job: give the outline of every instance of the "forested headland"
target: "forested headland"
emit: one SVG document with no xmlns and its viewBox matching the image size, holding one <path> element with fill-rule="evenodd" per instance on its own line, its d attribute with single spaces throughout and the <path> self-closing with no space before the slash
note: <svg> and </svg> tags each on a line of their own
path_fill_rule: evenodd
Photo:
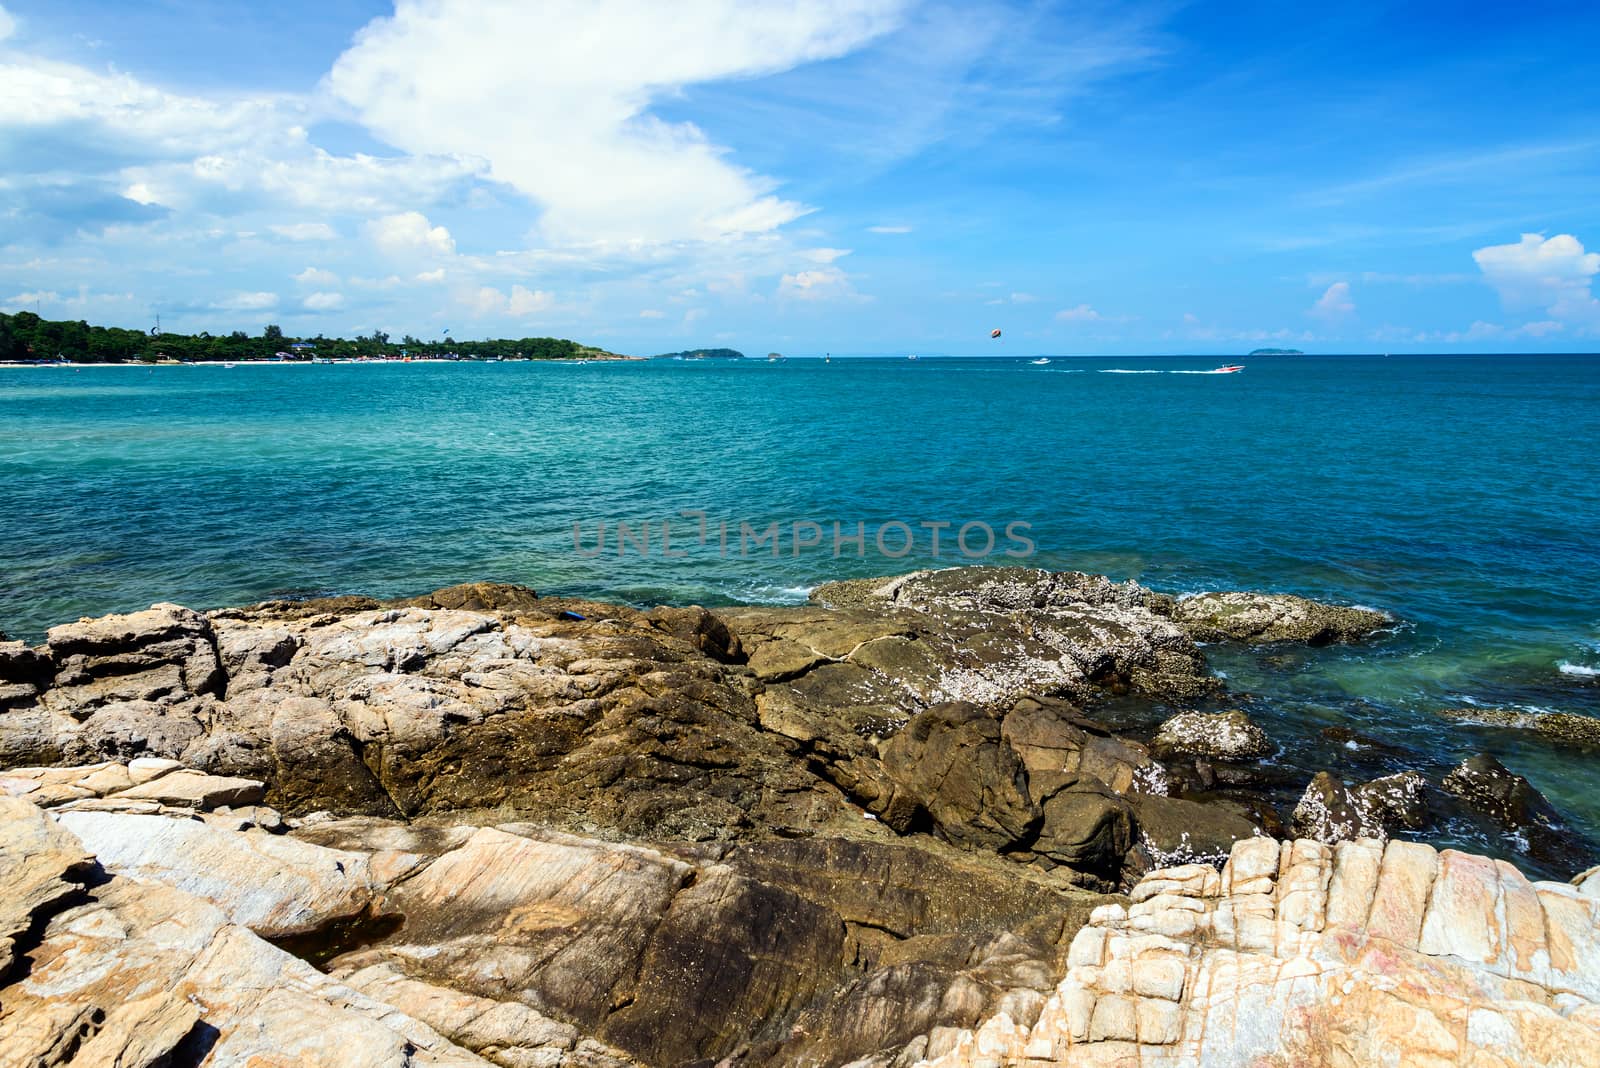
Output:
<svg viewBox="0 0 1600 1068">
<path fill-rule="evenodd" d="M 84 321 L 48 320 L 28 311 L 11 315 L 0 313 L 0 362 L 33 363 L 226 362 L 329 359 L 563 359 L 616 358 L 613 353 L 566 339 L 545 337 L 512 339 L 458 340 L 449 337 L 429 342 L 407 335 L 397 340 L 381 331 L 351 339 L 319 335 L 301 338 L 288 336 L 277 326 L 268 324 L 259 336 L 236 330 L 228 334 L 151 332 L 115 327 L 93 326 Z"/>
</svg>

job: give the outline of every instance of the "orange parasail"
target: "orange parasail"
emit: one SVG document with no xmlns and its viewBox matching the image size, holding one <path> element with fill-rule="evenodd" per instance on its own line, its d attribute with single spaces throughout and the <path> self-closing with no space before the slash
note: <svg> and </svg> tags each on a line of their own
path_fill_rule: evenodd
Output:
<svg viewBox="0 0 1600 1068">
<path fill-rule="evenodd" d="M 996 328 L 991 331 L 990 335 L 991 339 L 995 339 L 1000 337 L 1002 333 L 1001 329 Z"/>
</svg>

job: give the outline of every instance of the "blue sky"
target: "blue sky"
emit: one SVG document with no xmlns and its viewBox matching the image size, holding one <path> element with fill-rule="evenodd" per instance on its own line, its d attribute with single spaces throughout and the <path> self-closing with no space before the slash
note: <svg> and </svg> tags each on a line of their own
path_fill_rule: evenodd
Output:
<svg viewBox="0 0 1600 1068">
<path fill-rule="evenodd" d="M 279 323 L 292 334 L 563 335 L 638 354 L 715 344 L 757 352 L 1231 353 L 1274 344 L 1324 352 L 1593 351 L 1600 347 L 1600 79 L 1591 74 L 1600 18 L 1594 4 L 1169 4 L 917 3 L 906 0 L 680 0 L 438 0 L 239 3 L 0 0 L 0 308 L 121 325 L 220 331 Z"/>
</svg>

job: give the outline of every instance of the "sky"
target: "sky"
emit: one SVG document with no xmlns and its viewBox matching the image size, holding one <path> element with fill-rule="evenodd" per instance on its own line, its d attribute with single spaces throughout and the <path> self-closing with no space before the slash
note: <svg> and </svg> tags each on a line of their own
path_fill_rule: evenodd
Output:
<svg viewBox="0 0 1600 1068">
<path fill-rule="evenodd" d="M 221 332 L 279 324 L 289 335 L 562 336 L 637 355 L 716 345 L 760 353 L 1235 353 L 1268 346 L 1319 352 L 1600 351 L 1600 78 L 1593 76 L 1600 7 L 1591 3 L 1098 4 L 917 0 L 283 0 L 270 6 L 203 0 L 0 0 L 0 310 L 129 327 Z"/>
</svg>

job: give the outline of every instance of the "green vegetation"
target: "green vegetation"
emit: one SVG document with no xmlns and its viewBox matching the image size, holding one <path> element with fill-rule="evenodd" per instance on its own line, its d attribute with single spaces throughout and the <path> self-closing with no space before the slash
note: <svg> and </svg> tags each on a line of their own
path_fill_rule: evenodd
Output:
<svg viewBox="0 0 1600 1068">
<path fill-rule="evenodd" d="M 438 341 L 424 341 L 408 335 L 395 342 L 383 331 L 353 339 L 317 337 L 298 339 L 287 337 L 277 325 L 268 325 L 258 338 L 237 330 L 227 335 L 162 333 L 152 334 L 123 328 L 92 326 L 82 321 L 50 321 L 28 311 L 12 315 L 0 314 L 0 362 L 33 362 L 118 363 L 138 361 L 229 362 L 283 359 L 399 359 L 405 356 L 421 359 L 577 359 L 613 356 L 608 352 L 565 339 L 535 338 L 458 341 L 448 337 Z"/>
<path fill-rule="evenodd" d="M 1248 356 L 1294 356 L 1305 355 L 1301 350 L 1292 349 L 1270 348 L 1260 348 L 1249 352 Z"/>
<path fill-rule="evenodd" d="M 680 352 L 659 354 L 656 358 L 660 359 L 675 358 L 705 358 L 728 359 L 744 359 L 744 354 L 739 351 L 726 348 L 712 348 L 708 349 L 685 350 Z"/>
</svg>

